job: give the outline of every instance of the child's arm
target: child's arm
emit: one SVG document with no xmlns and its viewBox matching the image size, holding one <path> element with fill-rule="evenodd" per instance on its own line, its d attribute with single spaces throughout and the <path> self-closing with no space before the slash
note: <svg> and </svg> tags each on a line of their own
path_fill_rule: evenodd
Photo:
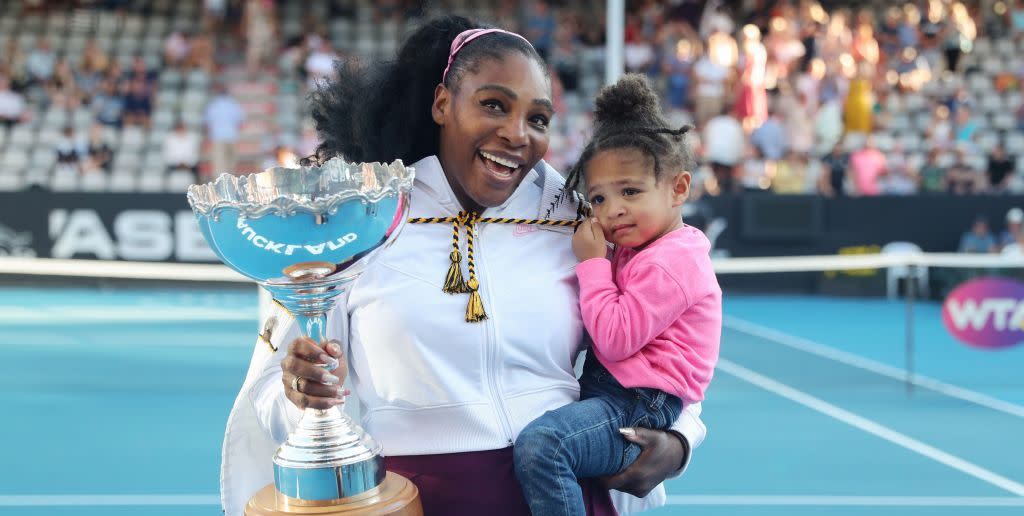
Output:
<svg viewBox="0 0 1024 516">
<path fill-rule="evenodd" d="M 576 270 L 580 285 L 580 306 L 584 323 L 594 342 L 596 349 L 608 360 L 619 361 L 635 354 L 645 345 L 671 325 L 691 305 L 685 291 L 675 278 L 659 264 L 638 264 L 621 289 L 613 280 L 611 262 L 603 258 L 595 258 L 579 263 Z"/>
</svg>

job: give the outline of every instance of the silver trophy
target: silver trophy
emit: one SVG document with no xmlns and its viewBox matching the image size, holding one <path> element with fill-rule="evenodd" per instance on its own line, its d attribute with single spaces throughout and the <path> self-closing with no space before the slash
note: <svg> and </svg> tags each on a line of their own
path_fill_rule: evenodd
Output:
<svg viewBox="0 0 1024 516">
<path fill-rule="evenodd" d="M 302 334 L 318 342 L 325 339 L 326 314 L 378 251 L 389 245 L 401 231 L 407 214 L 415 170 L 399 161 L 391 163 L 349 163 L 337 157 L 319 167 L 275 168 L 247 176 L 222 175 L 212 183 L 190 186 L 187 196 L 206 241 L 225 264 L 259 283 L 296 319 Z M 307 408 L 295 430 L 273 458 L 276 491 L 292 506 L 323 505 L 351 499 L 364 499 L 379 492 L 386 475 L 378 444 L 338 408 L 320 410 Z"/>
</svg>

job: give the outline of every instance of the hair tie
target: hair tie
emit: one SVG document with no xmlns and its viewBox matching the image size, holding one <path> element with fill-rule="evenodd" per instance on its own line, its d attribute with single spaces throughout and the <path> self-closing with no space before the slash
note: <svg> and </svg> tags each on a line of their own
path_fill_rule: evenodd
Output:
<svg viewBox="0 0 1024 516">
<path fill-rule="evenodd" d="M 447 65 L 442 76 L 442 84 L 446 79 L 447 75 L 453 61 L 456 56 L 461 49 L 470 42 L 482 36 L 492 33 L 502 33 L 517 37 L 521 39 L 532 47 L 532 44 L 524 37 L 516 33 L 496 28 L 485 29 L 481 28 L 471 29 L 462 32 L 456 36 L 451 45 Z"/>
</svg>

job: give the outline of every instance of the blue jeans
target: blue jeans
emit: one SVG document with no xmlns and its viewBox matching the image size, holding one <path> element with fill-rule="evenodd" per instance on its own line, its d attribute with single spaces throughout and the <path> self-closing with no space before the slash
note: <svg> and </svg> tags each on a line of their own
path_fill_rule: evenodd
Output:
<svg viewBox="0 0 1024 516">
<path fill-rule="evenodd" d="M 623 387 L 592 355 L 588 354 L 581 379 L 581 400 L 546 413 L 529 424 L 518 436 L 514 449 L 515 473 L 534 516 L 567 515 L 585 516 L 582 492 L 576 479 L 616 474 L 635 461 L 641 451 L 639 446 L 624 439 L 617 429 L 627 427 L 668 428 L 681 414 L 682 403 L 679 398 L 656 389 Z"/>
</svg>

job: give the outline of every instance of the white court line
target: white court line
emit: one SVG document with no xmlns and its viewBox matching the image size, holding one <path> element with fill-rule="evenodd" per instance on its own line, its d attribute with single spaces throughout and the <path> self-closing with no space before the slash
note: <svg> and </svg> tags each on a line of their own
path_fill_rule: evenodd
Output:
<svg viewBox="0 0 1024 516">
<path fill-rule="evenodd" d="M 255 307 L 242 309 L 229 309 L 209 307 L 126 306 L 106 306 L 102 307 L 75 305 L 52 305 L 35 309 L 20 307 L 0 306 L 0 325 L 23 325 L 44 324 L 48 326 L 58 326 L 92 324 L 127 323 L 190 322 L 220 321 L 227 322 L 237 322 L 258 321 L 258 314 Z"/>
<path fill-rule="evenodd" d="M 1024 498 L 1014 497 L 936 497 L 914 496 L 828 496 L 812 495 L 808 496 L 794 495 L 768 496 L 750 495 L 668 495 L 667 505 L 681 506 L 686 505 L 751 506 L 825 506 L 912 507 L 1024 507 Z"/>
<path fill-rule="evenodd" d="M 0 495 L 0 507 L 44 507 L 67 506 L 215 506 L 220 504 L 220 498 L 216 495 L 184 494 L 179 495 L 58 495 Z"/>
<path fill-rule="evenodd" d="M 724 326 L 778 343 L 789 347 L 898 380 L 902 382 L 907 380 L 907 373 L 905 369 L 894 367 L 806 339 L 782 332 L 731 316 L 725 316 L 722 321 Z M 1024 418 L 1024 406 L 1002 400 L 974 391 L 915 373 L 910 381 L 914 385 L 1014 416 Z"/>
<path fill-rule="evenodd" d="M 1024 496 L 1024 485 L 903 434 L 869 419 L 863 417 L 789 386 L 745 368 L 728 360 L 719 358 L 717 369 L 783 397 L 907 449 L 1019 496 Z"/>
</svg>

